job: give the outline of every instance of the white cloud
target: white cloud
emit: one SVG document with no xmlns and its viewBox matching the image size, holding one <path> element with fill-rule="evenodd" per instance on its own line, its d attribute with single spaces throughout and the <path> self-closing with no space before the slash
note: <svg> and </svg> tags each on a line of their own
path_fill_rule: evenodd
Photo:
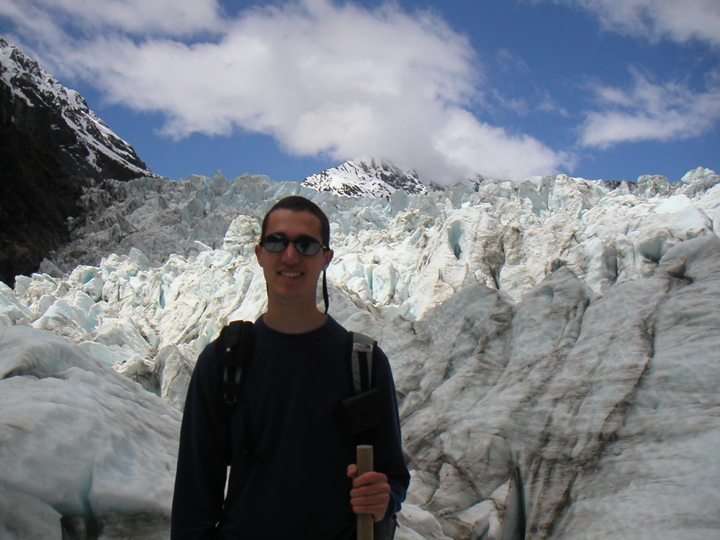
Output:
<svg viewBox="0 0 720 540">
<path fill-rule="evenodd" d="M 53 19 L 63 24 L 77 16 L 73 27 L 57 26 L 59 37 L 45 43 L 46 59 L 68 76 L 81 77 L 97 86 L 109 100 L 142 111 L 161 112 L 167 119 L 163 132 L 179 139 L 195 132 L 226 135 L 238 129 L 272 135 L 290 153 L 298 155 L 326 155 L 339 160 L 371 156 L 411 168 L 437 182 L 475 175 L 520 177 L 549 173 L 568 163 L 566 156 L 523 134 L 514 135 L 480 122 L 465 109 L 480 92 L 482 81 L 478 59 L 467 40 L 430 12 L 405 13 L 395 4 L 386 4 L 372 11 L 350 3 L 337 4 L 327 0 L 304 0 L 244 11 L 233 19 L 220 19 L 215 1 L 139 0 L 33 0 L 33 8 L 44 16 L 44 24 Z M 189 32 L 198 32 L 206 38 L 191 42 Z M 21 23 L 32 33 L 32 18 Z M 161 3 L 169 10 L 165 19 Z"/>
<path fill-rule="evenodd" d="M 197 32 L 216 32 L 222 28 L 217 0 L 42 0 L 4 0 L 0 5 L 0 15 L 6 15 L 12 18 L 30 32 L 38 29 L 38 24 L 47 27 L 50 20 L 55 27 L 90 34 L 115 30 L 136 34 L 142 34 L 147 32 L 178 36 L 186 35 Z"/>
<path fill-rule="evenodd" d="M 457 109 L 451 112 L 449 120 L 434 141 L 437 150 L 445 157 L 448 165 L 453 164 L 457 167 L 465 167 L 467 177 L 471 171 L 480 171 L 486 168 L 493 171 L 492 178 L 500 179 L 527 178 L 538 175 L 540 171 L 554 170 L 561 159 L 568 167 L 573 167 L 573 159 L 567 154 L 558 155 L 533 138 L 525 135 L 512 135 L 503 129 L 480 123 L 467 111 Z M 533 156 L 530 161 L 527 156 Z"/>
<path fill-rule="evenodd" d="M 712 130 L 720 120 L 720 89 L 715 88 L 703 93 L 694 92 L 685 85 L 677 83 L 656 84 L 637 71 L 633 71 L 634 85 L 632 89 L 628 90 L 604 86 L 597 87 L 594 91 L 604 112 L 590 112 L 582 128 L 581 145 L 604 148 L 623 142 L 650 141 L 648 140 L 667 141 L 695 137 Z"/>
<path fill-rule="evenodd" d="M 679 42 L 684 42 L 694 39 L 700 40 L 716 46 L 720 45 L 720 2 L 716 0 L 555 0 L 555 3 L 580 6 L 596 14 L 604 26 L 609 30 L 625 34 L 637 35 L 654 40 L 665 38 Z"/>
<path fill-rule="evenodd" d="M 687 84 L 670 81 L 660 84 L 651 82 L 649 78 L 632 69 L 634 86 L 630 89 L 598 85 L 593 90 L 601 110 L 588 113 L 581 130 L 580 145 L 588 147 L 607 148 L 620 143 L 643 141 L 668 141 L 686 139 L 702 135 L 714 129 L 720 119 L 720 90 L 717 83 L 719 71 L 715 68 L 706 74 L 706 92 L 694 91 Z M 551 0 L 555 3 L 583 8 L 594 14 L 606 30 L 647 39 L 653 42 L 666 39 L 680 43 L 696 40 L 714 47 L 720 46 L 720 0 Z"/>
</svg>

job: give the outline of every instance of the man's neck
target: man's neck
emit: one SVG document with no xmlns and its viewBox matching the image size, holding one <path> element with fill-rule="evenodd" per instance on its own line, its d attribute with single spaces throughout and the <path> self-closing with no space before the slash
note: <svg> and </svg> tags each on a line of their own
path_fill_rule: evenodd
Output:
<svg viewBox="0 0 720 540">
<path fill-rule="evenodd" d="M 268 310 L 263 316 L 264 323 L 272 329 L 279 332 L 289 334 L 300 334 L 312 331 L 322 326 L 327 319 L 326 315 L 313 306 L 312 308 L 300 310 L 290 309 L 285 309 L 271 305 Z"/>
</svg>

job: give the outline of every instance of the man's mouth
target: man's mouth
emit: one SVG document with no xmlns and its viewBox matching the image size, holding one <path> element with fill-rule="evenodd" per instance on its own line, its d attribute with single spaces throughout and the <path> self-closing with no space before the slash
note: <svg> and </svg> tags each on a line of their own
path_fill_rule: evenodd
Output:
<svg viewBox="0 0 720 540">
<path fill-rule="evenodd" d="M 301 276 L 303 274 L 299 272 L 279 272 L 279 275 L 284 276 L 282 277 L 296 278 Z"/>
</svg>

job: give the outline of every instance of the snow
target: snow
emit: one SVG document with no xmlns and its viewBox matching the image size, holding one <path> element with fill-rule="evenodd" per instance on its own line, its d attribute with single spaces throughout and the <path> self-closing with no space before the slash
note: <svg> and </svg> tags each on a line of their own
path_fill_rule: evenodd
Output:
<svg viewBox="0 0 720 540">
<path fill-rule="evenodd" d="M 327 191 L 342 195 L 356 197 L 360 196 L 377 198 L 382 197 L 387 198 L 398 191 L 414 194 L 424 194 L 428 193 L 428 188 L 420 182 L 415 171 L 402 171 L 390 164 L 382 162 L 378 164 L 373 160 L 369 161 L 347 162 L 338 167 L 329 169 L 321 173 L 310 176 L 303 181 L 302 185 L 320 191 Z"/>
<path fill-rule="evenodd" d="M 720 176 L 700 167 L 673 185 L 661 177 L 641 177 L 636 184 L 613 185 L 560 175 L 535 181 L 479 183 L 477 192 L 464 186 L 414 196 L 396 190 L 387 196 L 354 198 L 248 175 L 237 179 L 192 177 L 182 183 L 145 178 L 125 184 L 123 201 L 81 230 L 67 253 L 46 266 L 68 270 L 17 278 L 15 290 L 0 287 L 0 538 L 72 538 L 71 529 L 98 527 L 103 538 L 166 538 L 180 413 L 196 354 L 232 319 L 255 319 L 265 308 L 265 284 L 252 253 L 262 215 L 277 197 L 298 193 L 314 199 L 330 216 L 335 259 L 329 270 L 330 312 L 344 326 L 376 337 L 392 361 L 399 398 L 405 449 L 413 475 L 397 539 L 506 538 L 525 525 L 529 538 L 715 538 L 720 530 L 720 362 Z"/>
</svg>

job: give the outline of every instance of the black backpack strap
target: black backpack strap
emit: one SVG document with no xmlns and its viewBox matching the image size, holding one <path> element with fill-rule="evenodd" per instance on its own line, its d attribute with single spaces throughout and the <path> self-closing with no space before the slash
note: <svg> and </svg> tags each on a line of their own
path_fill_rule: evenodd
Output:
<svg viewBox="0 0 720 540">
<path fill-rule="evenodd" d="M 219 340 L 221 349 L 220 353 L 222 368 L 222 394 L 223 400 L 228 407 L 233 407 L 238 404 L 245 401 L 244 391 L 242 385 L 242 374 L 249 364 L 252 357 L 254 342 L 253 323 L 248 321 L 233 321 L 222 329 Z"/>
<path fill-rule="evenodd" d="M 382 402 L 379 389 L 373 386 L 373 366 L 377 352 L 377 343 L 371 338 L 360 333 L 350 332 L 348 337 L 347 356 L 346 360 L 348 365 L 349 381 L 351 396 L 341 401 L 336 409 L 338 418 L 354 437 L 357 444 L 365 443 L 365 438 L 370 430 L 380 424 L 382 416 Z"/>
<path fill-rule="evenodd" d="M 253 323 L 248 321 L 233 321 L 222 329 L 219 340 L 222 375 L 221 392 L 228 416 L 232 416 L 236 412 L 243 415 L 244 435 L 241 446 L 237 449 L 242 453 L 259 457 L 259 453 L 251 444 L 251 417 L 243 382 L 252 358 L 254 350 L 254 332 Z M 233 451 L 232 446 L 232 435 L 228 436 L 227 457 L 229 465 Z"/>
<path fill-rule="evenodd" d="M 349 338 L 350 344 L 350 365 L 352 385 L 354 393 L 357 394 L 369 390 L 372 384 L 372 374 L 374 359 L 376 353 L 377 343 L 374 339 L 361 333 L 355 332 L 350 332 Z"/>
</svg>

